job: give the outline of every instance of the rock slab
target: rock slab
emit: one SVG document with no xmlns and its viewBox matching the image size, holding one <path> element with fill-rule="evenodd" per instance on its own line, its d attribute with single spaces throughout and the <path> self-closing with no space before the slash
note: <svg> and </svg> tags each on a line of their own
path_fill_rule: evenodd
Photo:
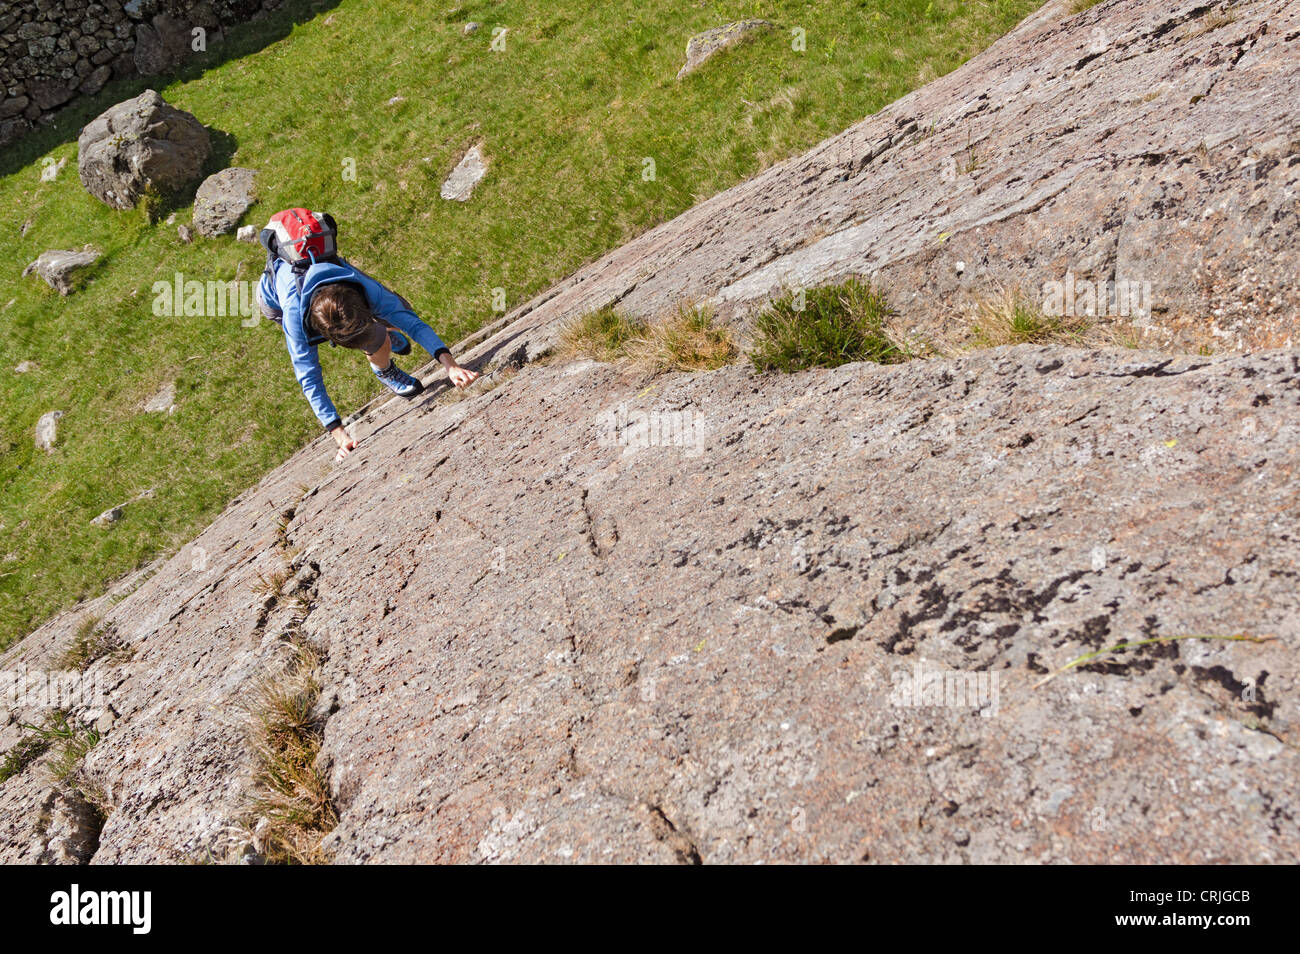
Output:
<svg viewBox="0 0 1300 954">
<path fill-rule="evenodd" d="M 101 662 L 118 722 L 86 759 L 87 776 L 115 796 L 94 857 L 96 863 L 239 857 L 247 845 L 238 823 L 251 792 L 250 759 L 237 702 L 286 661 L 282 632 L 294 630 L 322 654 L 323 769 L 341 817 L 325 848 L 336 861 L 784 861 L 1293 863 L 1300 860 L 1298 594 L 1294 556 L 1300 516 L 1300 360 L 1292 350 L 1202 358 L 1020 346 L 945 360 L 758 377 L 742 367 L 655 379 L 592 363 L 526 368 L 484 396 L 451 403 L 388 403 L 357 422 L 361 448 L 337 468 L 319 440 L 275 472 L 125 598 L 95 611 L 135 653 L 128 664 Z M 39 764 L 0 788 L 0 859 L 22 859 L 47 782 Z M 54 664 L 81 621 L 73 614 L 42 627 L 15 650 L 33 671 Z M 1042 682 L 1066 662 L 1125 640 L 1172 639 L 1104 658 Z M 283 570 L 291 598 L 267 599 L 263 581 Z M 1177 637 L 1249 634 L 1261 643 Z M 627 424 L 611 433 L 603 422 L 621 409 Z M 363 515 L 375 523 L 363 539 L 352 529 Z"/>
</svg>

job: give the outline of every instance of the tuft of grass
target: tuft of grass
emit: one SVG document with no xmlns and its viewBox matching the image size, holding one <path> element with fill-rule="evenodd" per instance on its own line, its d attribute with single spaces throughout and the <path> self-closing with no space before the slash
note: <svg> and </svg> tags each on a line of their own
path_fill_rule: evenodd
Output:
<svg viewBox="0 0 1300 954">
<path fill-rule="evenodd" d="M 563 328 L 560 335 L 560 344 L 555 353 L 556 358 L 586 357 L 605 362 L 613 361 L 625 356 L 628 344 L 645 331 L 644 324 L 634 321 L 609 305 L 581 316 Z"/>
<path fill-rule="evenodd" d="M 50 765 L 51 776 L 58 781 L 65 781 L 79 766 L 86 753 L 100 741 L 100 735 L 94 728 L 73 726 L 65 712 L 56 711 L 48 715 L 43 725 L 19 724 L 27 732 L 6 754 L 0 766 L 0 784 L 19 774 L 54 747 L 58 746 L 58 752 Z"/>
<path fill-rule="evenodd" d="M 253 586 L 255 593 L 262 596 L 279 596 L 283 588 L 292 575 L 288 567 L 281 567 L 269 573 L 259 572 L 257 576 L 257 581 Z"/>
<path fill-rule="evenodd" d="M 647 326 L 640 335 L 626 342 L 626 352 L 629 358 L 658 372 L 714 370 L 734 361 L 739 353 L 729 328 L 717 323 L 714 313 L 708 308 L 682 304 L 667 319 Z"/>
<path fill-rule="evenodd" d="M 270 864 L 313 864 L 325 861 L 321 846 L 322 839 L 337 825 L 338 818 L 329 789 L 316 764 L 322 740 L 322 730 L 312 713 L 321 691 L 319 680 L 320 658 L 309 646 L 299 641 L 291 644 L 292 654 L 289 664 L 278 676 L 261 684 L 249 709 L 249 737 L 256 765 L 251 811 L 262 854 Z"/>
<path fill-rule="evenodd" d="M 909 349 L 898 344 L 886 330 L 886 321 L 894 314 L 883 294 L 861 279 L 851 279 L 841 284 L 788 293 L 772 302 L 755 318 L 755 335 L 749 357 L 755 370 L 791 372 L 817 367 L 829 368 L 852 362 L 867 361 L 883 364 L 899 363 L 914 356 Z"/>
<path fill-rule="evenodd" d="M 131 649 L 120 640 L 110 626 L 101 626 L 99 617 L 92 617 L 84 620 L 68 647 L 64 652 L 60 660 L 62 667 L 84 672 L 95 662 L 102 658 L 109 657 L 120 660 L 131 656 Z"/>
<path fill-rule="evenodd" d="M 51 775 L 56 781 L 65 782 L 79 769 L 86 754 L 100 742 L 101 736 L 94 727 L 75 728 L 65 723 L 66 733 L 60 736 L 61 741 L 58 745 L 58 750 L 49 767 Z"/>
<path fill-rule="evenodd" d="M 1090 8 L 1099 4 L 1103 0 L 1072 0 L 1067 15 L 1074 15 L 1082 12 Z"/>
<path fill-rule="evenodd" d="M 52 745 L 52 741 L 39 735 L 25 735 L 12 747 L 6 752 L 3 760 L 0 764 L 0 785 L 16 776 L 47 752 Z"/>
<path fill-rule="evenodd" d="M 1087 318 L 1049 316 L 1019 289 L 1008 289 L 983 299 L 976 303 L 974 320 L 969 330 L 969 339 L 976 348 L 988 348 L 1006 345 L 1054 343 L 1080 345 L 1091 325 Z"/>
</svg>

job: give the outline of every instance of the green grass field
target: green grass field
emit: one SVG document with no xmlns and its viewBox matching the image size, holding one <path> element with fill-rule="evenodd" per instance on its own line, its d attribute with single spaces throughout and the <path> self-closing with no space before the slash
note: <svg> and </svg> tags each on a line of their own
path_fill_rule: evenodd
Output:
<svg viewBox="0 0 1300 954">
<path fill-rule="evenodd" d="M 501 288 L 512 308 L 583 264 L 707 197 L 833 134 L 968 59 L 1038 5 L 1032 0 L 898 0 L 593 4 L 562 0 L 428 4 L 412 0 L 343 0 L 240 28 L 173 78 L 120 82 L 5 152 L 0 200 L 0 648 L 143 562 L 181 546 L 236 495 L 320 430 L 293 378 L 278 328 L 265 322 L 246 328 L 238 318 L 154 317 L 152 286 L 155 281 L 256 279 L 262 267 L 261 249 L 226 238 L 181 244 L 174 225 L 148 223 L 141 212 L 113 212 L 83 191 L 76 174 L 76 132 L 96 112 L 151 85 L 214 129 L 219 163 L 258 168 L 260 202 L 243 221 L 259 226 L 278 208 L 300 205 L 331 211 L 340 222 L 342 253 L 408 297 L 449 343 L 494 318 L 492 289 Z M 765 17 L 777 27 L 676 83 L 690 34 L 746 17 Z M 41 251 L 88 243 L 106 253 L 67 299 L 20 272 Z M 321 351 L 331 395 L 345 414 L 379 390 L 356 355 L 327 347 Z M 492 170 L 467 205 L 441 200 L 438 185 L 467 145 L 482 138 Z M 32 435 L 40 414 L 64 410 L 54 454 L 36 450 Z M 175 380 L 178 407 L 173 415 L 144 414 L 139 406 L 164 383 Z M 151 487 L 157 495 L 133 503 L 114 527 L 90 526 L 91 518 Z M 47 157 L 68 162 L 53 182 L 39 181 Z M 505 27 L 504 50 L 491 49 L 497 27 Z M 12 371 L 24 359 L 38 364 L 29 374 Z M 485 25 L 467 37 L 461 27 L 472 19 Z M 647 156 L 655 162 L 654 180 L 642 177 Z M 355 180 L 342 175 L 348 160 L 355 161 Z"/>
</svg>

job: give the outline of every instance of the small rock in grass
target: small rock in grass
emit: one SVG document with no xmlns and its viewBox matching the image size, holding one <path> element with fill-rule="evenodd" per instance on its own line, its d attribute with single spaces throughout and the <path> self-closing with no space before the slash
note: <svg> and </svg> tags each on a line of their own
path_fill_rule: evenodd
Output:
<svg viewBox="0 0 1300 954">
<path fill-rule="evenodd" d="M 147 400 L 143 406 L 143 411 L 151 413 L 164 413 L 169 414 L 174 412 L 176 408 L 175 401 L 176 387 L 174 382 L 167 382 L 154 395 Z"/>
<path fill-rule="evenodd" d="M 66 296 L 72 292 L 72 286 L 70 280 L 71 273 L 77 269 L 91 265 L 99 259 L 101 254 L 88 246 L 81 251 L 61 250 L 50 250 L 43 253 L 21 272 L 24 277 L 34 272 L 62 295 Z"/>
<path fill-rule="evenodd" d="M 95 518 L 91 520 L 91 525 L 102 526 L 108 526 L 114 524 L 120 520 L 124 514 L 124 507 L 120 504 L 105 511 Z"/>
<path fill-rule="evenodd" d="M 37 448 L 52 453 L 57 439 L 57 421 L 63 417 L 65 412 L 58 410 L 45 413 L 41 416 L 36 426 L 35 441 Z"/>
<path fill-rule="evenodd" d="M 690 38 L 687 45 L 686 60 L 676 77 L 680 79 L 697 69 L 706 61 L 722 50 L 738 44 L 756 31 L 770 28 L 772 24 L 768 21 L 760 19 L 751 19 L 732 23 L 705 31 Z"/>
<path fill-rule="evenodd" d="M 117 104 L 87 124 L 78 137 L 78 170 L 83 186 L 94 196 L 117 210 L 131 209 L 150 192 L 163 195 L 187 189 L 198 177 L 211 151 L 210 133 L 193 114 L 172 107 L 154 90 L 148 90 L 136 97 Z"/>
<path fill-rule="evenodd" d="M 481 144 L 475 144 L 464 156 L 441 186 L 440 195 L 444 200 L 464 202 L 470 198 L 475 187 L 487 174 L 488 164 L 483 154 Z"/>
<path fill-rule="evenodd" d="M 195 198 L 193 214 L 193 223 L 198 234 L 205 237 L 214 237 L 234 231 L 239 220 L 254 202 L 253 189 L 256 173 L 254 169 L 233 167 L 223 170 L 205 179 L 198 189 Z"/>
</svg>

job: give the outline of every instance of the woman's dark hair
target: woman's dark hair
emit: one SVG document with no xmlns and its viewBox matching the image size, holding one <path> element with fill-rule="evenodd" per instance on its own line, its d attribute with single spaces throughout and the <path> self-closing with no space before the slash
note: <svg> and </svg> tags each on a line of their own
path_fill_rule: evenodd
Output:
<svg viewBox="0 0 1300 954">
<path fill-rule="evenodd" d="M 309 310 L 309 322 L 315 332 L 344 347 L 363 348 L 379 339 L 376 319 L 362 291 L 354 285 L 346 283 L 328 283 L 314 291 Z"/>
</svg>

